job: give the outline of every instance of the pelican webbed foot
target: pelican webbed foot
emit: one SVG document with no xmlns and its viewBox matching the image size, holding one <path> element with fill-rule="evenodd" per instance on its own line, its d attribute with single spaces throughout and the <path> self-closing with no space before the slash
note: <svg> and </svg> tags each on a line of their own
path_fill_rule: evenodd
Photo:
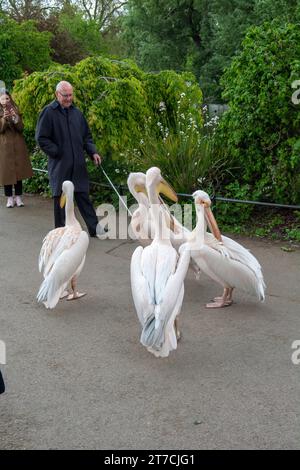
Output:
<svg viewBox="0 0 300 470">
<path fill-rule="evenodd" d="M 206 308 L 219 308 L 226 307 L 232 305 L 233 301 L 232 298 L 233 288 L 224 288 L 223 295 L 220 297 L 216 297 L 214 298 L 212 303 L 210 303 L 206 304 Z"/>
<path fill-rule="evenodd" d="M 73 293 L 68 295 L 67 299 L 65 300 L 69 301 L 73 300 L 77 300 L 82 297 L 86 295 L 86 293 L 75 292 Z"/>
<path fill-rule="evenodd" d="M 221 308 L 229 306 L 233 303 L 231 302 L 223 301 L 222 299 L 222 301 L 218 301 L 206 304 L 206 308 Z"/>
<path fill-rule="evenodd" d="M 70 295 L 69 291 L 65 290 L 64 290 L 61 295 L 60 298 L 61 299 L 63 299 Z"/>
</svg>

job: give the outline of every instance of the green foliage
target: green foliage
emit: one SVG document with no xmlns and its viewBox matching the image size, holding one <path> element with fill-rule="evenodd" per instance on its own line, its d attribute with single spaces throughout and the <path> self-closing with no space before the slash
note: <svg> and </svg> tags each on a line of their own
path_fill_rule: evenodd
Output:
<svg viewBox="0 0 300 470">
<path fill-rule="evenodd" d="M 128 51 L 145 70 L 160 70 L 172 68 L 176 70 L 188 70 L 199 75 L 199 63 L 203 63 L 210 54 L 210 37 L 212 33 L 211 22 L 211 9 L 209 0 L 183 0 L 179 2 L 175 0 L 166 1 L 162 0 L 148 0 L 144 2 L 137 0 L 129 0 L 127 6 L 127 13 L 123 19 L 123 36 L 128 45 Z"/>
<path fill-rule="evenodd" d="M 206 102 L 215 102 L 221 100 L 222 87 L 219 82 L 224 70 L 241 49 L 241 44 L 249 27 L 279 18 L 282 24 L 287 21 L 296 23 L 300 16 L 299 0 L 180 0 L 168 0 L 149 0 L 141 2 L 140 0 L 129 0 L 126 14 L 123 19 L 124 40 L 128 45 L 128 53 L 135 58 L 140 65 L 147 70 L 161 70 L 167 68 L 173 68 L 177 70 L 191 70 L 199 80 Z"/>
<path fill-rule="evenodd" d="M 143 136 L 149 118 L 154 122 L 159 112 L 159 103 L 164 100 L 168 108 L 167 112 L 173 122 L 176 115 L 177 103 L 182 93 L 186 93 L 189 101 L 185 105 L 191 107 L 191 112 L 200 126 L 202 119 L 200 110 L 202 94 L 192 74 L 177 74 L 173 72 L 165 72 L 155 75 L 146 74 L 136 66 L 134 62 L 126 60 L 122 61 L 100 57 L 92 57 L 84 60 L 72 67 L 58 65 L 52 66 L 45 72 L 37 72 L 24 79 L 18 81 L 14 89 L 14 96 L 22 111 L 26 130 L 33 135 L 38 115 L 42 108 L 54 98 L 54 92 L 56 84 L 63 79 L 72 83 L 75 91 L 75 102 L 85 115 L 90 125 L 95 142 L 100 152 L 115 159 L 121 159 L 123 151 L 132 151 L 136 148 Z"/>
<path fill-rule="evenodd" d="M 280 203 L 298 203 L 300 199 L 300 170 L 299 133 L 300 114 L 298 108 L 291 101 L 293 91 L 291 86 L 293 81 L 300 76 L 300 31 L 297 25 L 289 24 L 282 25 L 277 21 L 250 29 L 243 43 L 243 50 L 233 61 L 223 78 L 224 92 L 223 96 L 229 105 L 229 111 L 223 115 L 218 135 L 227 153 L 233 156 L 240 171 L 235 174 L 249 188 L 245 196 L 259 200 L 269 200 Z"/>
<path fill-rule="evenodd" d="M 221 201 L 217 203 L 217 210 L 218 218 L 223 223 L 227 225 L 229 221 L 234 221 L 234 224 L 242 224 L 249 220 L 253 212 L 254 206 L 242 203 L 237 203 L 221 202 Z M 242 184 L 236 180 L 231 183 L 227 184 L 222 190 L 222 197 L 231 199 L 246 200 L 248 199 L 250 188 L 248 184 Z"/>
<path fill-rule="evenodd" d="M 0 79 L 4 81 L 7 87 L 11 87 L 15 79 L 20 78 L 23 72 L 31 73 L 34 70 L 41 70 L 50 66 L 50 47 L 49 45 L 51 34 L 47 32 L 38 32 L 33 21 L 26 21 L 20 24 L 13 20 L 9 19 L 5 16 L 0 14 L 0 22 L 1 26 L 0 35 Z"/>
<path fill-rule="evenodd" d="M 95 54 L 103 52 L 102 39 L 96 22 L 92 20 L 91 21 L 87 21 L 84 19 L 82 14 L 73 12 L 73 14 L 67 13 L 62 13 L 59 17 L 59 28 L 60 32 L 67 32 L 73 40 L 76 43 L 80 44 L 82 51 L 87 55 L 91 54 Z"/>
<path fill-rule="evenodd" d="M 297 227 L 299 228 L 296 228 L 286 229 L 286 236 L 285 238 L 289 240 L 294 240 L 298 242 L 300 242 L 300 226 Z"/>
<path fill-rule="evenodd" d="M 37 193 L 45 195 L 50 196 L 50 190 L 49 185 L 48 174 L 44 172 L 47 170 L 47 158 L 40 150 L 36 149 L 31 153 L 31 163 L 34 170 L 34 176 L 24 181 L 24 191 L 28 193 Z M 36 169 L 44 170 L 41 172 L 36 171 Z"/>
<path fill-rule="evenodd" d="M 209 135 L 204 133 L 203 128 L 199 126 L 192 113 L 193 109 L 188 104 L 190 99 L 182 92 L 178 105 L 175 118 L 175 127 L 170 125 L 165 109 L 161 109 L 159 121 L 155 122 L 157 132 L 153 133 L 150 129 L 144 135 L 138 148 L 132 156 L 133 166 L 145 172 L 150 166 L 156 166 L 160 168 L 164 176 L 169 180 L 176 191 L 182 193 L 191 193 L 197 189 L 201 188 L 211 193 L 219 187 L 227 172 L 226 163 L 222 157 L 220 150 L 216 146 L 213 134 Z"/>
</svg>

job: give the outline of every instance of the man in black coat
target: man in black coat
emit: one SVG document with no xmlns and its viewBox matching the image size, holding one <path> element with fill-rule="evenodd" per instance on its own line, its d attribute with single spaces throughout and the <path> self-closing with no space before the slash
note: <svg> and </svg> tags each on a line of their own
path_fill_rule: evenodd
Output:
<svg viewBox="0 0 300 470">
<path fill-rule="evenodd" d="M 62 183 L 66 180 L 72 181 L 75 188 L 74 197 L 80 212 L 92 237 L 103 234 L 104 230 L 99 223 L 94 208 L 89 198 L 89 182 L 85 159 L 85 152 L 91 157 L 96 165 L 101 164 L 101 158 L 97 151 L 92 139 L 91 133 L 86 120 L 80 110 L 73 105 L 73 89 L 70 83 L 62 81 L 56 86 L 56 100 L 51 103 L 43 109 L 39 117 L 36 130 L 36 139 L 40 147 L 48 157 L 48 171 L 51 188 L 54 200 L 54 209 L 55 227 L 65 226 L 65 212 L 60 208 L 59 201 L 62 190 Z"/>
</svg>

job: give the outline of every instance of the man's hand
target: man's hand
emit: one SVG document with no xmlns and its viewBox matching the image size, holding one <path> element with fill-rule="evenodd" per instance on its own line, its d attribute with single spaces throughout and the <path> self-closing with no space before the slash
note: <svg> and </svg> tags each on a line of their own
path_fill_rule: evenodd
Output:
<svg viewBox="0 0 300 470">
<path fill-rule="evenodd" d="M 102 160 L 100 155 L 95 153 L 94 155 L 93 153 L 93 158 L 95 165 L 100 165 L 102 161 Z"/>
</svg>

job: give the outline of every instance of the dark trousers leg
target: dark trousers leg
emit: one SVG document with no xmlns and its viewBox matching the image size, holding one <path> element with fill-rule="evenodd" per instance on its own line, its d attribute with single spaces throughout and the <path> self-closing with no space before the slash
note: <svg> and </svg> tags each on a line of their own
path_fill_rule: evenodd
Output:
<svg viewBox="0 0 300 470">
<path fill-rule="evenodd" d="M 21 196 L 22 194 L 22 180 L 18 180 L 16 185 L 14 185 L 15 191 L 15 195 L 17 196 Z"/>
<path fill-rule="evenodd" d="M 96 227 L 98 223 L 98 219 L 96 215 L 96 213 L 87 193 L 79 192 L 75 192 L 74 195 L 78 208 L 87 226 L 89 233 L 92 237 L 96 235 Z"/>
<path fill-rule="evenodd" d="M 0 370 L 0 394 L 3 393 L 4 393 L 5 389 L 4 381 Z"/>
<path fill-rule="evenodd" d="M 13 194 L 12 189 L 12 185 L 4 185 L 5 196 L 7 197 L 11 197 Z"/>
<path fill-rule="evenodd" d="M 21 196 L 22 194 L 22 180 L 19 180 L 14 186 L 15 191 L 15 195 L 17 196 Z M 13 186 L 11 185 L 6 185 L 4 186 L 5 196 L 7 197 L 11 197 L 13 194 Z"/>
<path fill-rule="evenodd" d="M 55 228 L 61 227 L 65 226 L 65 208 L 61 209 L 60 204 L 60 196 L 55 196 L 53 197 L 54 203 L 54 216 Z"/>
</svg>

